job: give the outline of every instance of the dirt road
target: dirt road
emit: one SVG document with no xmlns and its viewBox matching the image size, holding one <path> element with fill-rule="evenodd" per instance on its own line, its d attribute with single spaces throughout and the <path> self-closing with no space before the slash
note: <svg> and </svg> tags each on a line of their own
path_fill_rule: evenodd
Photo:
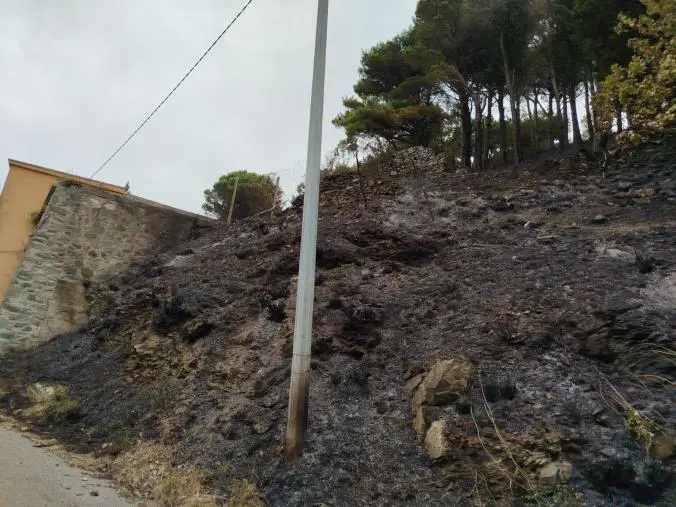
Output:
<svg viewBox="0 0 676 507">
<path fill-rule="evenodd" d="M 122 499 L 116 491 L 112 489 L 109 482 L 92 477 L 82 470 L 72 467 L 62 458 L 44 449 L 35 447 L 29 439 L 16 432 L 0 427 L 0 507 L 129 507 L 133 505 Z"/>
</svg>

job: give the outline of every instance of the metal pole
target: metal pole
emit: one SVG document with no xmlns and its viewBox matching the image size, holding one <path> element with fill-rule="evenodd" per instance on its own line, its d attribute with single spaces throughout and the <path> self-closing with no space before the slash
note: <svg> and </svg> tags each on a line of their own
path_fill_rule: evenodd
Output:
<svg viewBox="0 0 676 507">
<path fill-rule="evenodd" d="M 238 178 L 236 178 L 230 204 L 227 219 L 227 225 L 229 226 L 231 223 L 232 216 L 234 207 L 238 185 Z"/>
<path fill-rule="evenodd" d="M 310 361 L 315 272 L 318 211 L 321 156 L 321 150 L 328 16 L 328 0 L 318 0 L 318 7 L 310 117 L 301 242 L 295 320 L 292 364 L 288 408 L 288 418 L 286 438 L 286 452 L 288 457 L 296 457 L 302 454 L 307 429 Z"/>
</svg>

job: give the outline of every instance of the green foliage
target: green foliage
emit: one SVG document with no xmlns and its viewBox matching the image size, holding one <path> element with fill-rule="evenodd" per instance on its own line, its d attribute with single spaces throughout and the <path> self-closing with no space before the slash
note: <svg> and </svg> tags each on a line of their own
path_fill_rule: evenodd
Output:
<svg viewBox="0 0 676 507">
<path fill-rule="evenodd" d="M 378 99 L 389 102 L 396 106 L 403 106 L 410 104 L 430 103 L 435 90 L 433 81 L 427 76 L 426 67 L 426 51 L 424 47 L 419 45 L 415 39 L 413 33 L 409 31 L 399 35 L 390 41 L 382 43 L 363 53 L 359 72 L 360 78 L 354 88 L 355 93 L 362 99 Z"/>
<path fill-rule="evenodd" d="M 612 65 L 616 63 L 623 65 L 630 59 L 630 52 L 627 46 L 628 33 L 618 33 L 615 29 L 617 22 L 618 14 L 622 12 L 633 15 L 639 15 L 642 6 L 638 0 L 573 0 L 570 14 L 576 36 L 582 47 L 585 62 L 595 72 L 602 76 L 608 75 Z"/>
<path fill-rule="evenodd" d="M 359 71 L 360 79 L 353 88 L 357 96 L 344 99 L 343 103 L 346 110 L 333 120 L 334 125 L 344 128 L 348 139 L 360 138 L 384 141 L 391 144 L 428 146 L 439 133 L 443 119 L 442 109 L 433 102 L 439 91 L 437 76 L 429 71 L 431 58 L 428 50 L 417 41 L 412 31 L 408 31 L 387 42 L 381 43 L 363 53 Z"/>
<path fill-rule="evenodd" d="M 81 408 L 77 400 L 70 398 L 67 390 L 64 386 L 43 384 L 31 384 L 26 390 L 26 394 L 31 404 L 30 408 L 26 413 L 29 417 L 33 417 L 38 419 L 43 418 L 53 421 L 72 420 L 81 416 Z"/>
<path fill-rule="evenodd" d="M 660 128 L 676 121 L 676 11 L 672 0 L 641 0 L 647 11 L 635 19 L 621 14 L 619 32 L 629 29 L 636 30 L 637 36 L 629 39 L 629 47 L 634 51 L 627 66 L 613 65 L 610 73 L 603 82 L 602 90 L 595 99 L 605 129 L 609 130 L 613 115 L 618 105 L 626 111 L 633 127 L 642 128 Z"/>
<path fill-rule="evenodd" d="M 356 99 L 347 99 L 343 101 L 347 110 L 336 117 L 333 121 L 334 125 L 344 128 L 348 138 L 361 135 L 368 137 L 380 138 L 390 143 L 400 142 L 406 145 L 416 145 L 429 146 L 433 139 L 439 134 L 443 119 L 443 114 L 439 106 L 431 105 L 405 105 L 397 107 L 392 104 L 374 100 L 362 102 Z"/>
<path fill-rule="evenodd" d="M 418 144 L 445 153 L 449 161 L 479 168 L 497 152 L 510 155 L 505 160 L 516 160 L 553 147 L 555 138 L 564 147 L 570 130 L 576 143 L 583 143 L 579 121 L 586 117 L 588 133 L 595 133 L 598 120 L 607 122 L 621 110 L 632 122 L 658 118 L 661 123 L 672 120 L 674 96 L 673 11 L 671 0 L 418 0 L 412 26 L 406 31 L 363 52 L 354 97 L 344 98 L 344 111 L 334 119 L 334 124 L 345 129 L 347 142 L 359 144 L 357 153 L 373 140 L 386 144 L 387 149 L 399 149 Z M 549 95 L 548 115 L 539 106 L 523 120 L 524 98 L 539 104 L 543 95 Z M 579 112 L 576 106 L 581 89 L 599 96 Z M 597 83 L 610 72 L 605 87 L 599 94 Z M 614 30 L 619 16 L 625 30 Z M 554 104 L 560 119 L 548 120 L 554 113 Z M 532 114 L 538 114 L 537 123 L 530 119 Z M 502 120 L 494 125 L 495 115 Z"/>
<path fill-rule="evenodd" d="M 229 208 L 236 182 L 237 180 L 237 188 L 233 213 L 233 220 L 242 219 L 270 209 L 280 204 L 281 198 L 275 184 L 268 175 L 261 175 L 245 171 L 235 171 L 220 177 L 211 189 L 204 190 L 205 202 L 203 206 L 204 211 L 223 219 L 227 218 Z"/>
</svg>

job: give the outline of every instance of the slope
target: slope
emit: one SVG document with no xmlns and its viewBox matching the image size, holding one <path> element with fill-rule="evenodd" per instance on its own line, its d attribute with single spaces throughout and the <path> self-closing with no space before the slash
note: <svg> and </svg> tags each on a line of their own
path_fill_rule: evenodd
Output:
<svg viewBox="0 0 676 507">
<path fill-rule="evenodd" d="M 298 462 L 286 463 L 281 453 L 286 411 L 301 214 L 300 205 L 270 219 L 244 221 L 229 229 L 204 229 L 200 237 L 88 291 L 94 317 L 80 332 L 58 337 L 38 349 L 14 352 L 0 360 L 1 406 L 10 414 L 78 449 L 111 460 L 111 473 L 142 494 L 152 494 L 172 470 L 199 470 L 205 485 L 226 500 L 243 484 L 254 484 L 270 505 L 452 505 L 489 504 L 630 505 L 667 501 L 674 466 L 674 338 L 676 331 L 676 198 L 674 138 L 665 136 L 629 152 L 618 152 L 603 171 L 581 153 L 507 170 L 470 174 L 446 172 L 442 161 L 424 150 L 408 150 L 360 179 L 353 173 L 329 175 L 323 179 L 320 212 L 308 452 Z M 37 411 L 29 389 L 37 382 L 62 388 L 61 403 Z M 138 455 L 145 445 L 162 449 L 162 467 Z M 136 467 L 142 479 L 129 479 L 128 466 Z"/>
</svg>

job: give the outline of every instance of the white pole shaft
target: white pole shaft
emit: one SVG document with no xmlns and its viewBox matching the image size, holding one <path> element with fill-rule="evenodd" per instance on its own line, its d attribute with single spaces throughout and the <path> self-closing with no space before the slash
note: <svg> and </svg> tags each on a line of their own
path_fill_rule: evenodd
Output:
<svg viewBox="0 0 676 507">
<path fill-rule="evenodd" d="M 326 59 L 326 54 L 328 19 L 328 0 L 318 0 L 318 7 L 310 115 L 302 230 L 299 266 L 291 375 L 286 442 L 287 454 L 291 457 L 300 455 L 304 447 L 308 416 L 309 379 L 314 293 L 320 172 Z"/>
<path fill-rule="evenodd" d="M 227 218 L 227 223 L 228 227 L 231 224 L 232 216 L 234 208 L 238 186 L 238 178 L 236 178 L 232 195 Z"/>
</svg>

